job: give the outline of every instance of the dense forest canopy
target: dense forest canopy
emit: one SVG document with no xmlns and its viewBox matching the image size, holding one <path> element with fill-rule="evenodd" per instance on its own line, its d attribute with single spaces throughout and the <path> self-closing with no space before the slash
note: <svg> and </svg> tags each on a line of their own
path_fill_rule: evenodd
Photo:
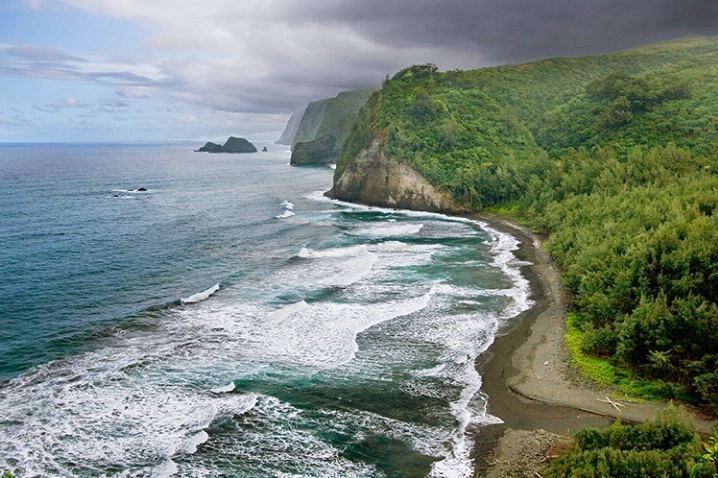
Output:
<svg viewBox="0 0 718 478">
<path fill-rule="evenodd" d="M 439 72 L 434 65 L 418 65 L 403 70 L 387 80 L 362 109 L 337 164 L 336 178 L 360 151 L 377 141 L 386 156 L 411 166 L 469 212 L 492 208 L 508 211 L 548 235 L 547 248 L 561 266 L 567 288 L 571 292 L 585 351 L 607 358 L 632 377 L 648 378 L 660 395 L 718 404 L 718 215 L 714 215 L 718 201 L 718 39 L 695 37 L 592 57 L 551 59 L 533 63 L 477 70 Z"/>
</svg>

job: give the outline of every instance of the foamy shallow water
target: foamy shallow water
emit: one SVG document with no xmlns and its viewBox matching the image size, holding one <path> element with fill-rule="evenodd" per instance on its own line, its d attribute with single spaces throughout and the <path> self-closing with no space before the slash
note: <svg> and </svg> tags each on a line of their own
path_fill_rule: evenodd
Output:
<svg viewBox="0 0 718 478">
<path fill-rule="evenodd" d="M 127 262 L 139 255 L 147 268 L 164 260 L 164 286 L 177 288 L 176 299 L 154 302 L 158 290 L 148 279 L 122 278 L 136 311 L 93 325 L 91 334 L 81 332 L 83 347 L 29 367 L 0 386 L 0 433 L 0 467 L 27 476 L 208 476 L 365 477 L 398 476 L 469 477 L 472 473 L 471 455 L 475 428 L 498 420 L 488 415 L 475 359 L 488 348 L 503 323 L 530 306 L 528 285 L 513 254 L 517 241 L 480 223 L 438 215 L 364 207 L 327 200 L 311 188 L 331 183 L 331 170 L 299 170 L 286 166 L 286 157 L 279 154 L 262 166 L 216 163 L 226 171 L 209 179 L 215 194 L 193 184 L 202 176 L 196 171 L 184 178 L 180 188 L 169 183 L 151 187 L 152 194 L 133 194 L 139 201 L 118 202 L 108 194 L 112 211 L 129 206 L 139 219 L 159 228 L 187 197 L 195 199 L 188 218 L 178 218 L 158 240 L 157 251 L 175 248 L 174 254 L 155 258 L 152 247 L 128 241 Z M 168 241 L 180 223 L 187 242 Z M 228 170 L 249 183 L 234 188 Z M 296 175 L 303 176 L 308 185 L 301 187 Z M 136 267 L 131 262 L 119 271 Z"/>
</svg>

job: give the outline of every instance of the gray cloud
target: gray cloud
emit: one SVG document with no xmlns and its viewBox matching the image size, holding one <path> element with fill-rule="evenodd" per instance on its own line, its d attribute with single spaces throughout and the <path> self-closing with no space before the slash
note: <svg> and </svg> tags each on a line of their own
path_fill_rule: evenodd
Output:
<svg viewBox="0 0 718 478">
<path fill-rule="evenodd" d="M 493 63 L 505 63 L 550 57 L 598 53 L 691 34 L 715 35 L 718 31 L 718 2 L 711 0 L 543 0 L 451 0 L 439 2 L 434 0 L 415 0 L 408 2 L 373 0 L 353 1 L 314 1 L 310 7 L 296 3 L 286 15 L 307 22 L 327 22 L 346 25 L 380 42 L 393 46 L 420 45 L 459 50 L 485 56 Z"/>
<path fill-rule="evenodd" d="M 0 45 L 11 61 L 0 65 L 0 75 L 74 81 L 110 87 L 111 94 L 137 109 L 149 103 L 171 106 L 179 125 L 211 124 L 213 116 L 221 117 L 222 129 L 236 122 L 251 131 L 280 131 L 289 114 L 308 102 L 337 94 L 342 90 L 379 85 L 383 77 L 413 64 L 433 62 L 443 69 L 472 68 L 558 56 L 570 56 L 599 53 L 692 34 L 718 35 L 718 0 L 312 0 L 203 0 L 201 6 L 194 0 L 55 0 L 95 14 L 141 23 L 149 36 L 134 58 L 114 57 L 108 52 L 70 52 L 48 45 Z M 104 113 L 126 117 L 128 107 L 108 101 L 99 106 Z M 51 112 L 60 103 L 41 107 Z"/>
</svg>

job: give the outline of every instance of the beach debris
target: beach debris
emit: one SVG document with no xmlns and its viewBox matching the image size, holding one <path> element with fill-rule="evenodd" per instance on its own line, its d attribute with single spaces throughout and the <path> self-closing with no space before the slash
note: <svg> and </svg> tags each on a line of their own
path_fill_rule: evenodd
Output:
<svg viewBox="0 0 718 478">
<path fill-rule="evenodd" d="M 599 401 L 612 405 L 619 413 L 619 415 L 622 411 L 620 407 L 626 408 L 626 405 L 615 401 L 607 397 L 606 396 L 604 400 L 600 399 L 596 399 Z"/>
</svg>

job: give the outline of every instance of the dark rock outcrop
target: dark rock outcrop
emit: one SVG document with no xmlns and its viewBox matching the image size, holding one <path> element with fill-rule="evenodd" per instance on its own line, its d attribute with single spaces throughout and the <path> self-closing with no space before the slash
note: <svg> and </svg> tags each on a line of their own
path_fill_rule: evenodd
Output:
<svg viewBox="0 0 718 478">
<path fill-rule="evenodd" d="M 196 151 L 201 152 L 209 152 L 213 153 L 222 152 L 222 146 L 212 142 L 208 142 L 198 150 Z"/>
<path fill-rule="evenodd" d="M 394 208 L 447 213 L 460 213 L 465 212 L 463 208 L 457 205 L 445 194 L 437 190 L 424 178 L 407 165 L 385 157 L 376 141 L 370 148 L 361 152 L 341 173 L 339 177 L 335 179 L 333 188 L 327 193 L 328 197 L 347 201 Z"/>
<path fill-rule="evenodd" d="M 295 165 L 321 165 L 335 163 L 337 156 L 337 146 L 335 136 L 327 136 L 310 142 L 301 142 L 296 144 L 291 156 L 290 164 Z"/>
<path fill-rule="evenodd" d="M 340 92 L 335 98 L 329 98 L 309 103 L 303 112 L 292 137 L 292 153 L 291 165 L 322 165 L 336 162 L 341 150 L 341 146 L 348 135 L 360 109 L 367 101 L 375 89 L 370 88 Z M 295 113 L 290 119 L 281 138 L 288 138 L 299 114 Z"/>
<path fill-rule="evenodd" d="M 250 142 L 244 138 L 232 137 L 228 138 L 224 145 L 221 146 L 215 143 L 207 142 L 203 147 L 198 150 L 198 152 L 222 153 L 252 153 L 257 152 L 256 147 Z"/>
</svg>

